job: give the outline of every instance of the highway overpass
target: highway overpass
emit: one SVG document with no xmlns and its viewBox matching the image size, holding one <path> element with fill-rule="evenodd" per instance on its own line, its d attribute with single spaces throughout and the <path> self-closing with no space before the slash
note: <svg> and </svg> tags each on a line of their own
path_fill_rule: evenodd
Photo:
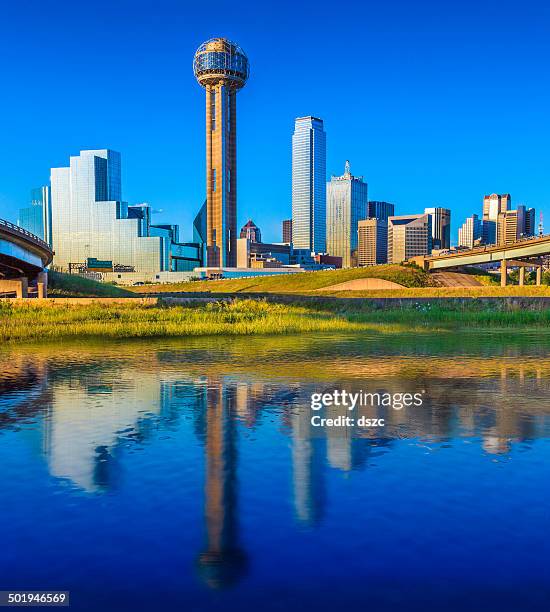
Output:
<svg viewBox="0 0 550 612">
<path fill-rule="evenodd" d="M 36 293 L 38 297 L 47 297 L 47 273 L 45 269 L 51 262 L 53 257 L 53 252 L 50 246 L 37 236 L 7 221 L 0 219 L 0 297 L 28 297 L 30 287 L 32 293 Z"/>
<path fill-rule="evenodd" d="M 508 267 L 519 267 L 520 273 L 520 284 L 524 284 L 525 268 L 535 268 L 537 272 L 537 284 L 541 284 L 543 258 L 550 255 L 550 235 L 523 239 L 511 244 L 501 245 L 489 245 L 453 253 L 413 258 L 411 259 L 428 271 L 435 271 L 472 265 L 500 263 L 501 271 L 501 285 L 506 285 Z"/>
</svg>

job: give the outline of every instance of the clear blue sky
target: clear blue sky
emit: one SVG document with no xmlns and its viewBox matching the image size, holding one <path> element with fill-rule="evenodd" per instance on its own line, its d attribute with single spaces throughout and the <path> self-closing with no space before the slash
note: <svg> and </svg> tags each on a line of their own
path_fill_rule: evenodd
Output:
<svg viewBox="0 0 550 612">
<path fill-rule="evenodd" d="M 204 96 L 191 71 L 195 47 L 212 36 L 225 36 L 238 42 L 250 57 L 251 77 L 238 99 L 238 221 L 240 226 L 250 217 L 262 228 L 265 240 L 280 240 L 280 223 L 291 211 L 291 137 L 294 117 L 311 114 L 324 118 L 327 135 L 327 174 L 342 174 L 345 160 L 350 159 L 353 173 L 366 176 L 370 198 L 396 202 L 398 214 L 421 212 L 425 206 L 444 205 L 453 210 L 453 240 L 465 216 L 480 211 L 483 193 L 511 192 L 513 204 L 524 203 L 546 213 L 546 229 L 550 231 L 550 78 L 550 9 L 544 1 L 437 1 L 260 2 L 97 0 L 93 2 L 21 0 L 4 4 L 0 24 L 0 42 L 3 76 L 0 100 L 3 146 L 0 151 L 0 217 L 16 220 L 18 208 L 28 203 L 30 188 L 48 182 L 50 167 L 67 165 L 69 156 L 87 148 L 111 148 L 122 153 L 124 199 L 132 203 L 146 201 L 163 212 L 154 215 L 155 222 L 179 222 L 183 239 L 191 239 L 190 223 L 204 198 Z"/>
</svg>

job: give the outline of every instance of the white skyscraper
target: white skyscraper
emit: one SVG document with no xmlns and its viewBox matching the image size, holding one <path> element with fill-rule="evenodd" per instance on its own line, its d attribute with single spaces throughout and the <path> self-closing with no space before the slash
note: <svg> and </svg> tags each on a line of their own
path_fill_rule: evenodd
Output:
<svg viewBox="0 0 550 612">
<path fill-rule="evenodd" d="M 340 176 L 332 176 L 331 180 L 327 185 L 327 199 L 326 228 L 327 245 L 326 249 L 330 256 L 342 257 L 342 267 L 346 268 L 352 266 L 352 254 L 357 251 L 358 239 L 358 221 L 367 218 L 368 194 L 368 187 L 361 177 L 355 177 L 351 174 L 349 162 L 346 162 L 344 175 Z"/>
<path fill-rule="evenodd" d="M 323 128 L 323 120 L 309 116 L 296 119 L 294 132 L 292 140 L 292 238 L 294 249 L 306 249 L 320 253 L 325 252 L 326 248 L 326 135 Z"/>
<path fill-rule="evenodd" d="M 474 214 L 470 217 L 468 217 L 458 231 L 458 246 L 472 248 L 482 239 L 482 223 L 476 214 Z"/>
</svg>

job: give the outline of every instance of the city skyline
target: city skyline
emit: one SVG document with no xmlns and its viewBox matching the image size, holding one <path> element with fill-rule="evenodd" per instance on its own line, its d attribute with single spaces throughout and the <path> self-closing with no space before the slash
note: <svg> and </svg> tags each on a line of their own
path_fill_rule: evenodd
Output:
<svg viewBox="0 0 550 612">
<path fill-rule="evenodd" d="M 217 24 L 204 19 L 195 8 L 184 16 L 173 2 L 156 3 L 154 46 L 133 35 L 150 30 L 149 12 L 140 5 L 129 13 L 114 6 L 106 35 L 94 16 L 66 13 L 61 2 L 54 8 L 51 21 L 53 45 L 43 46 L 38 35 L 43 18 L 40 9 L 25 15 L 19 7 L 10 7 L 8 16 L 12 23 L 26 23 L 24 48 L 8 31 L 3 43 L 14 51 L 14 63 L 6 75 L 7 94 L 0 103 L 5 115 L 11 118 L 5 134 L 7 146 L 0 197 L 0 216 L 15 221 L 18 209 L 28 205 L 29 189 L 47 183 L 49 168 L 62 165 L 68 156 L 85 149 L 110 148 L 121 152 L 126 161 L 122 187 L 130 204 L 145 201 L 164 212 L 153 215 L 155 223 L 174 222 L 187 229 L 204 200 L 203 130 L 195 119 L 204 109 L 189 67 L 190 57 L 201 41 L 219 33 L 239 42 L 254 59 L 254 79 L 242 101 L 239 126 L 239 204 L 237 227 L 253 216 L 269 241 L 279 240 L 281 219 L 291 217 L 290 134 L 295 117 L 311 113 L 323 118 L 328 136 L 327 175 L 337 174 L 347 157 L 369 184 L 372 199 L 392 201 L 401 215 L 439 206 L 453 210 L 453 244 L 461 222 L 480 208 L 483 194 L 512 192 L 515 202 L 548 214 L 550 203 L 544 190 L 546 161 L 543 144 L 548 138 L 541 92 L 533 75 L 542 67 L 548 42 L 540 37 L 545 7 L 529 2 L 521 17 L 502 5 L 497 15 L 487 5 L 476 6 L 476 23 L 466 18 L 468 7 L 458 14 L 437 12 L 427 21 L 432 3 L 421 3 L 418 16 L 411 15 L 405 4 L 398 3 L 401 16 L 395 19 L 383 7 L 353 5 L 354 12 L 365 17 L 366 51 L 353 60 L 353 34 L 337 27 L 331 42 L 311 48 L 313 33 L 301 32 L 303 54 L 294 58 L 293 68 L 274 100 L 270 93 L 270 66 L 278 55 L 264 43 L 284 34 L 299 44 L 286 21 L 291 7 L 281 6 L 280 15 L 261 37 L 250 26 L 250 17 L 225 16 Z M 330 93 L 331 72 L 341 60 L 343 42 L 351 46 L 345 57 L 352 67 L 368 68 L 368 83 L 353 94 Z M 71 24 L 83 22 L 83 37 L 105 36 L 122 28 L 122 39 L 110 51 L 92 52 L 93 45 L 75 52 Z M 495 79 L 507 78 L 510 94 L 499 99 L 498 107 L 483 102 Z M 517 38 L 486 43 L 484 32 L 490 24 L 512 30 Z M 377 25 L 385 35 L 400 35 L 397 51 L 380 53 Z M 69 76 L 51 88 L 51 66 Z M 396 97 L 398 75 L 407 89 L 406 101 Z M 260 139 L 262 120 L 269 114 L 269 139 Z M 260 158 L 270 190 L 263 189 L 257 171 Z M 527 41 L 538 48 L 536 57 L 516 41 Z M 176 26 L 180 28 L 185 24 L 177 45 L 170 36 Z M 403 53 L 414 40 L 414 57 L 403 60 Z M 458 54 L 452 33 L 459 31 L 463 43 Z M 109 93 L 106 104 L 97 104 L 97 94 Z M 79 96 L 79 108 L 71 106 L 70 94 Z M 529 9 L 537 9 L 537 20 L 529 19 Z M 47 96 L 32 95 L 47 85 Z M 101 68 L 102 80 L 89 87 Z M 437 59 L 429 46 L 439 42 Z M 422 27 L 423 41 L 412 34 Z M 442 70 L 444 62 L 450 63 L 450 75 Z M 121 27 L 126 19 L 133 26 L 127 31 Z M 310 61 L 314 50 L 321 61 Z M 526 111 L 519 120 L 518 108 Z M 77 59 L 84 66 L 76 71 Z"/>
</svg>

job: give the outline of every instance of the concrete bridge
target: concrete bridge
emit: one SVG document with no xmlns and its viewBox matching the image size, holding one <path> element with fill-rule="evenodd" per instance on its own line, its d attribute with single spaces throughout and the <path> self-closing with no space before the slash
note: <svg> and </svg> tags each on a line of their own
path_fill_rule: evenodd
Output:
<svg viewBox="0 0 550 612">
<path fill-rule="evenodd" d="M 502 245 L 491 245 L 479 247 L 450 254 L 446 254 L 413 258 L 411 259 L 427 271 L 435 271 L 466 266 L 493 263 L 500 263 L 501 277 L 501 286 L 507 286 L 507 271 L 509 267 L 519 267 L 519 282 L 522 286 L 525 281 L 525 268 L 536 268 L 536 283 L 540 286 L 542 279 L 543 258 L 550 255 L 550 235 L 540 237 L 526 238 L 510 244 Z"/>
<path fill-rule="evenodd" d="M 45 269 L 51 262 L 53 257 L 53 251 L 47 243 L 33 234 L 7 221 L 0 219 L 0 297 L 9 297 L 14 295 L 19 298 L 28 297 L 29 293 L 36 293 L 37 297 L 47 297 L 47 273 Z"/>
</svg>

